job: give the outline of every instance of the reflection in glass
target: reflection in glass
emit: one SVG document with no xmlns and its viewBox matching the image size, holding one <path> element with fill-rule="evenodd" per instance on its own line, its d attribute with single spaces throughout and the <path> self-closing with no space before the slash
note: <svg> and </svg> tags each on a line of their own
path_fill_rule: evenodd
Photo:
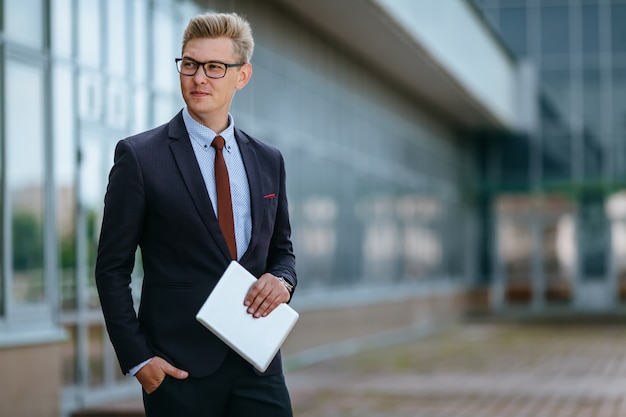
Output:
<svg viewBox="0 0 626 417">
<path fill-rule="evenodd" d="M 609 130 L 611 131 L 613 138 L 612 142 L 615 147 L 613 158 L 616 158 L 616 169 L 618 178 L 622 178 L 626 177 L 626 144 L 624 140 L 626 136 L 626 67 L 622 68 L 617 68 L 613 70 L 612 79 L 612 111 Z"/>
<path fill-rule="evenodd" d="M 626 67 L 622 68 L 614 68 L 612 78 L 613 83 L 612 93 L 613 101 L 612 105 L 613 111 L 612 129 L 614 135 L 623 141 L 626 136 Z"/>
<path fill-rule="evenodd" d="M 506 277 L 507 289 L 507 298 L 511 303 L 526 302 L 530 300 L 532 287 L 531 280 L 532 238 L 531 224 L 520 219 L 503 219 L 498 222 L 498 229 L 499 255 L 504 267 L 504 272 Z"/>
<path fill-rule="evenodd" d="M 582 22 L 583 26 L 582 31 L 582 36 L 583 52 L 592 56 L 598 54 L 600 50 L 600 37 L 598 5 L 596 4 L 583 5 L 582 18 Z"/>
<path fill-rule="evenodd" d="M 496 214 L 496 236 L 498 261 L 502 267 L 506 289 L 507 302 L 512 304 L 521 303 L 529 303 L 532 296 L 532 284 L 531 280 L 532 272 L 533 240 L 531 220 L 530 216 L 531 210 L 531 200 L 521 197 L 500 197 L 497 203 Z"/>
<path fill-rule="evenodd" d="M 147 37 L 148 32 L 147 27 L 147 7 L 146 0 L 137 0 L 132 2 L 133 11 L 132 13 L 133 21 L 131 26 L 133 43 L 132 54 L 132 58 L 133 76 L 136 81 L 141 81 L 145 80 L 147 76 L 145 64 L 148 58 L 148 50 L 149 52 Z"/>
<path fill-rule="evenodd" d="M 81 63 L 92 68 L 99 68 L 101 65 L 101 28 L 102 22 L 100 18 L 100 2 L 96 0 L 78 0 L 78 29 L 79 33 L 77 37 L 78 41 L 78 46 L 79 58 Z"/>
<path fill-rule="evenodd" d="M 396 268 L 393 266 L 397 264 L 402 249 L 401 244 L 399 225 L 392 214 L 394 209 L 393 196 L 379 195 L 360 202 L 359 212 L 363 219 L 369 219 L 364 224 L 364 229 L 362 247 L 364 264 L 363 275 L 369 281 L 387 281 L 395 275 Z"/>
<path fill-rule="evenodd" d="M 336 250 L 338 225 L 336 223 L 338 212 L 336 201 L 331 196 L 312 196 L 305 199 L 301 204 L 301 211 L 302 217 L 300 227 L 300 241 L 299 249 L 307 262 L 309 272 L 318 277 L 327 277 L 332 274 L 333 262 L 333 256 Z"/>
<path fill-rule="evenodd" d="M 402 248 L 402 254 L 404 261 L 404 268 L 400 272 L 400 276 L 410 279 L 431 278 L 439 272 L 443 261 L 443 245 L 444 235 L 437 230 L 438 222 L 442 214 L 440 204 L 434 197 L 426 195 L 409 194 L 398 198 L 396 205 L 397 218 L 401 225 L 401 232 L 400 236 Z"/>
<path fill-rule="evenodd" d="M 82 212 L 81 219 L 85 221 L 84 229 L 85 251 L 86 258 L 84 260 L 89 277 L 78 277 L 86 280 L 87 288 L 87 305 L 91 308 L 99 308 L 99 300 L 94 281 L 91 274 L 95 269 L 95 265 L 102 210 L 102 199 L 104 195 L 108 170 L 108 165 L 103 165 L 110 160 L 105 147 L 106 143 L 88 132 L 81 132 L 81 161 L 79 173 L 80 179 L 79 201 Z"/>
<path fill-rule="evenodd" d="M 53 117 L 55 121 L 54 126 L 54 165 L 56 216 L 56 224 L 58 251 L 60 297 L 61 295 L 61 308 L 65 310 L 77 308 L 76 263 L 76 230 L 75 226 L 76 214 L 76 193 L 74 181 L 76 165 L 74 137 L 73 108 L 71 101 L 73 86 L 71 67 L 58 64 L 53 69 Z"/>
<path fill-rule="evenodd" d="M 179 50 L 174 45 L 174 40 L 179 38 L 178 33 L 174 33 L 173 23 L 168 10 L 169 5 L 164 4 L 155 8 L 153 16 L 154 19 L 152 36 L 155 47 L 153 51 L 153 60 L 152 65 L 147 67 L 154 69 L 149 76 L 152 78 L 155 84 L 159 89 L 167 91 L 173 90 L 178 79 L 178 75 L 175 68 L 172 64 L 172 57 L 179 54 Z M 145 68 L 145 64 L 141 66 Z"/>
<path fill-rule="evenodd" d="M 103 88 L 103 79 L 101 75 L 95 72 L 80 72 L 78 88 L 79 100 L 79 113 L 81 118 L 87 121 L 98 121 L 102 118 L 104 97 Z"/>
<path fill-rule="evenodd" d="M 610 13 L 611 19 L 611 31 L 612 29 L 611 39 L 612 51 L 616 54 L 626 54 L 626 29 L 624 23 L 626 20 L 626 4 L 614 2 L 617 4 L 612 4 Z"/>
<path fill-rule="evenodd" d="M 116 76 L 122 76 L 125 74 L 128 42 L 128 34 L 127 36 L 128 26 L 126 23 L 126 12 L 127 2 L 124 0 L 106 0 L 107 14 L 107 63 L 109 71 Z"/>
<path fill-rule="evenodd" d="M 548 6 L 541 9 L 541 14 L 542 54 L 564 54 L 569 52 L 569 6 Z"/>
<path fill-rule="evenodd" d="M 602 91 L 601 84 L 600 71 L 596 69 L 588 69 L 583 72 L 583 105 L 585 129 L 586 133 L 592 136 L 596 142 L 601 140 L 603 131 L 601 124 L 603 120 L 602 114 L 608 110 L 603 107 L 603 102 L 601 98 Z"/>
<path fill-rule="evenodd" d="M 500 25 L 508 29 L 503 34 L 506 43 L 517 56 L 525 56 L 527 53 L 527 28 L 526 9 L 521 7 L 502 8 L 500 14 Z"/>
<path fill-rule="evenodd" d="M 622 190 L 608 197 L 606 206 L 608 219 L 610 223 L 610 232 L 611 250 L 617 281 L 618 298 L 622 303 L 626 302 L 626 191 Z"/>
<path fill-rule="evenodd" d="M 43 302 L 44 298 L 44 274 L 43 269 L 44 243 L 43 232 L 44 210 L 44 144 L 42 128 L 44 124 L 43 111 L 43 75 L 41 69 L 16 62 L 8 61 L 6 67 L 6 98 L 9 105 L 5 108 L 6 130 L 6 166 L 8 195 L 10 203 L 8 208 L 11 220 L 10 229 L 12 253 L 13 297 L 16 304 Z"/>
<path fill-rule="evenodd" d="M 535 296 L 533 278 L 533 260 L 539 260 L 541 267 L 541 287 L 546 292 L 536 295 L 551 304 L 569 302 L 573 294 L 572 284 L 575 271 L 577 255 L 576 248 L 576 233 L 573 202 L 559 195 L 548 195 L 541 197 L 529 195 L 519 195 L 517 196 L 500 196 L 497 205 L 497 235 L 498 261 L 502 266 L 507 289 L 506 295 L 509 303 L 529 303 Z M 537 230 L 537 237 L 533 236 Z"/>
<path fill-rule="evenodd" d="M 568 69 L 563 69 L 561 70 L 544 70 L 541 72 L 542 82 L 542 86 L 545 90 L 545 93 L 550 104 L 554 107 L 557 114 L 561 121 L 568 121 L 571 112 L 570 107 L 571 95 L 571 71 Z"/>
<path fill-rule="evenodd" d="M 130 122 L 131 123 L 130 128 L 131 132 L 140 132 L 149 128 L 148 121 L 148 114 L 150 109 L 149 102 L 149 92 L 144 88 L 138 87 L 133 90 L 132 107 L 131 111 L 133 116 Z"/>
<path fill-rule="evenodd" d="M 107 92 L 106 109 L 107 107 L 106 113 L 107 123 L 109 127 L 117 129 L 125 129 L 128 122 L 128 97 L 127 93 L 129 89 L 125 83 L 111 81 L 108 85 Z"/>
<path fill-rule="evenodd" d="M 546 281 L 545 292 L 547 303 L 566 303 L 570 301 L 573 294 L 573 277 L 575 272 L 576 246 L 576 232 L 574 210 L 573 205 L 564 199 L 554 197 L 546 200 L 542 210 L 542 245 L 543 275 Z"/>
<path fill-rule="evenodd" d="M 581 279 L 588 281 L 596 281 L 605 279 L 607 272 L 607 254 L 610 253 L 609 242 L 609 223 L 605 211 L 604 195 L 602 192 L 586 191 L 581 194 L 579 204 L 578 229 L 580 234 L 579 245 L 581 268 Z"/>
<path fill-rule="evenodd" d="M 51 35 L 52 49 L 55 57 L 69 58 L 71 55 L 72 42 L 71 11 L 71 0 L 55 0 L 51 5 L 51 23 L 52 37 Z"/>
<path fill-rule="evenodd" d="M 22 45 L 38 49 L 42 49 L 43 43 L 43 10 L 42 6 L 43 2 L 40 0 L 4 0 L 4 8 L 3 12 L 4 18 L 4 34 L 8 40 L 17 42 Z"/>
</svg>

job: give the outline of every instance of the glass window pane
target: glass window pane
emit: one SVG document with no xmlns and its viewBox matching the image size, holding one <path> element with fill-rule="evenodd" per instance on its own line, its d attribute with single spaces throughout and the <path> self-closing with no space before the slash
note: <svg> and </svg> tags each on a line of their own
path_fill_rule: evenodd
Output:
<svg viewBox="0 0 626 417">
<path fill-rule="evenodd" d="M 517 56 L 525 56 L 527 53 L 527 21 L 526 8 L 504 8 L 501 10 L 500 23 L 500 27 L 504 29 L 501 33 L 506 43 Z"/>
<path fill-rule="evenodd" d="M 99 232 L 102 215 L 102 199 L 104 195 L 111 161 L 113 157 L 106 148 L 107 142 L 95 132 L 85 130 L 80 133 L 80 151 L 81 157 L 79 174 L 80 180 L 79 198 L 80 206 L 83 211 L 82 217 L 85 222 L 85 247 L 87 271 L 94 271 Z M 96 308 L 100 305 L 95 287 L 95 280 L 87 279 L 88 292 L 87 303 L 90 307 Z"/>
<path fill-rule="evenodd" d="M 584 5 L 582 14 L 583 24 L 583 51 L 586 53 L 590 53 L 594 54 L 599 53 L 600 37 L 598 5 Z"/>
<path fill-rule="evenodd" d="M 583 103 L 585 130 L 597 140 L 602 139 L 602 128 L 601 123 L 603 119 L 602 114 L 606 110 L 602 108 L 603 103 L 601 99 L 601 82 L 599 70 L 587 68 L 583 74 Z"/>
<path fill-rule="evenodd" d="M 613 132 L 615 136 L 623 139 L 626 135 L 626 68 L 614 68 L 612 80 L 613 84 L 612 94 L 613 100 Z"/>
<path fill-rule="evenodd" d="M 96 72 L 81 72 L 78 82 L 79 108 L 79 114 L 82 119 L 90 121 L 98 121 L 101 119 L 103 111 L 103 83 L 101 74 Z"/>
<path fill-rule="evenodd" d="M 108 9 L 107 22 L 107 53 L 108 67 L 112 74 L 123 76 L 126 70 L 127 47 L 128 43 L 126 12 L 126 0 L 108 0 L 106 4 Z"/>
<path fill-rule="evenodd" d="M 180 54 L 179 47 L 178 50 L 173 45 L 180 45 L 181 33 L 174 33 L 173 28 L 172 15 L 165 9 L 161 7 L 154 12 L 153 31 L 153 64 L 150 68 L 159 70 L 150 71 L 155 85 L 159 90 L 172 91 L 178 78 L 174 63 L 174 58 Z"/>
<path fill-rule="evenodd" d="M 611 252 L 608 246 L 610 242 L 610 226 L 605 211 L 603 193 L 588 192 L 582 194 L 579 204 L 578 229 L 580 235 L 578 251 L 579 250 L 581 266 L 581 278 L 585 281 L 603 280 L 606 275 L 607 271 L 607 258 L 606 254 Z"/>
<path fill-rule="evenodd" d="M 626 144 L 623 143 L 626 136 L 626 68 L 620 69 L 614 68 L 612 76 L 612 116 L 610 120 L 612 124 L 611 128 L 613 135 L 613 142 L 619 150 L 617 158 L 618 171 L 622 176 L 626 175 Z"/>
<path fill-rule="evenodd" d="M 539 201 L 541 214 L 542 264 L 545 281 L 545 298 L 550 303 L 562 304 L 569 302 L 573 294 L 573 275 L 575 268 L 575 246 L 576 238 L 574 206 L 568 199 L 557 195 L 553 195 Z"/>
<path fill-rule="evenodd" d="M 569 52 L 569 6 L 559 6 L 557 7 L 542 7 L 541 22 L 542 54 L 557 54 Z"/>
<path fill-rule="evenodd" d="M 96 0 L 80 0 L 78 6 L 78 50 L 81 63 L 96 68 L 101 66 L 101 34 L 100 2 Z"/>
<path fill-rule="evenodd" d="M 497 254 L 498 262 L 501 266 L 506 284 L 506 292 L 507 302 L 511 304 L 525 304 L 531 301 L 532 295 L 532 284 L 531 280 L 532 272 L 533 246 L 534 247 L 532 224 L 529 220 L 528 213 L 532 203 L 530 198 L 523 196 L 517 197 L 503 196 L 498 198 L 497 207 L 496 231 L 498 252 Z"/>
<path fill-rule="evenodd" d="M 132 132 L 140 132 L 149 128 L 148 120 L 149 104 L 149 93 L 145 88 L 137 87 L 134 91 L 134 101 L 133 99 L 134 106 L 132 110 L 132 119 L 130 128 Z"/>
<path fill-rule="evenodd" d="M 626 4 L 613 4 L 611 10 L 611 21 L 612 43 L 612 49 L 614 53 L 626 53 L 626 25 L 623 23 L 626 22 Z"/>
<path fill-rule="evenodd" d="M 148 56 L 147 39 L 147 9 L 145 0 L 138 0 L 133 3 L 133 36 L 132 40 L 133 44 L 132 55 L 133 57 L 134 77 L 137 81 L 146 79 L 146 61 Z"/>
<path fill-rule="evenodd" d="M 616 271 L 619 299 L 623 304 L 626 299 L 626 193 L 623 189 L 610 196 L 607 200 L 607 213 L 610 223 L 611 249 L 611 254 Z"/>
<path fill-rule="evenodd" d="M 62 309 L 71 309 L 76 307 L 76 270 L 75 217 L 76 219 L 75 203 L 76 189 L 75 191 L 76 152 L 74 142 L 74 115 L 72 111 L 74 107 L 71 102 L 73 85 L 72 76 L 72 67 L 56 65 L 53 72 L 53 90 L 54 148 L 54 170 L 56 202 L 56 222 L 59 262 L 59 270 L 61 305 Z"/>
<path fill-rule="evenodd" d="M 52 40 L 51 38 L 53 52 L 55 56 L 60 57 L 67 58 L 71 57 L 72 47 L 72 28 L 71 23 L 72 19 L 71 4 L 71 0 L 56 0 L 51 4 L 52 12 Z"/>
<path fill-rule="evenodd" d="M 43 45 L 43 13 L 42 0 L 5 0 L 4 17 L 4 23 L 5 35 L 8 39 L 33 48 L 42 49 Z"/>
<path fill-rule="evenodd" d="M 8 61 L 6 68 L 6 98 L 8 104 L 5 109 L 6 129 L 6 162 L 8 195 L 10 203 L 8 208 L 11 220 L 13 289 L 13 296 L 16 304 L 39 302 L 44 301 L 43 256 L 44 186 L 44 145 L 42 127 L 44 123 L 43 112 L 43 75 L 41 69 L 20 63 Z"/>
<path fill-rule="evenodd" d="M 169 95 L 159 95 L 153 98 L 153 115 L 154 117 L 152 121 L 154 125 L 159 125 L 168 122 L 180 109 L 179 102 Z"/>
<path fill-rule="evenodd" d="M 109 83 L 107 90 L 107 110 L 106 108 L 107 122 L 108 126 L 118 129 L 125 129 L 128 122 L 128 93 L 129 89 L 126 83 L 114 81 Z"/>
<path fill-rule="evenodd" d="M 541 76 L 542 85 L 544 88 L 547 99 L 557 112 L 562 121 L 568 121 L 571 113 L 570 107 L 571 105 L 570 101 L 571 97 L 571 72 L 566 69 L 562 70 L 546 70 L 542 71 Z"/>
</svg>

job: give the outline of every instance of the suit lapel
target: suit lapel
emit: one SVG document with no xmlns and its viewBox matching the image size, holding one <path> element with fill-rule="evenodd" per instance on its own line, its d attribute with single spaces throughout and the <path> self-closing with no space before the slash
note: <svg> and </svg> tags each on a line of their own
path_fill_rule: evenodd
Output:
<svg viewBox="0 0 626 417">
<path fill-rule="evenodd" d="M 182 117 L 182 113 L 180 113 L 169 123 L 170 148 L 184 182 L 190 194 L 196 208 L 203 222 L 216 245 L 229 260 L 230 256 L 225 240 L 222 236 L 218 221 L 213 209 L 211 201 L 207 191 L 205 183 L 196 158 Z"/>
<path fill-rule="evenodd" d="M 260 219 L 262 218 L 263 200 L 263 192 L 260 180 L 260 168 L 258 159 L 256 153 L 247 136 L 240 130 L 235 127 L 235 135 L 245 168 L 249 186 L 250 194 L 251 213 L 252 229 L 250 242 L 247 251 L 241 258 L 242 262 L 246 256 L 256 244 L 259 235 Z"/>
</svg>

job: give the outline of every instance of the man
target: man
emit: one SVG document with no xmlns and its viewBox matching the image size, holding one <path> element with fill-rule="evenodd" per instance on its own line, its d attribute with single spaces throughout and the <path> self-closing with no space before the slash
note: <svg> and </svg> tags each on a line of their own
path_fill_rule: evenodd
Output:
<svg viewBox="0 0 626 417">
<path fill-rule="evenodd" d="M 285 172 L 283 158 L 279 151 L 236 128 L 229 110 L 235 92 L 246 86 L 252 74 L 251 58 L 254 44 L 249 23 L 236 14 L 214 14 L 199 15 L 190 21 L 183 36 L 182 57 L 176 60 L 182 95 L 187 106 L 168 123 L 119 142 L 109 178 L 96 267 L 96 281 L 108 332 L 124 373 L 133 373 L 142 386 L 147 416 L 292 416 L 292 411 L 279 353 L 263 374 L 257 371 L 194 319 L 196 314 L 230 262 L 235 258 L 258 279 L 242 302 L 255 318 L 268 315 L 281 303 L 288 302 L 297 283 L 285 189 Z M 144 277 L 139 312 L 135 315 L 129 286 L 137 246 L 141 249 Z"/>
</svg>

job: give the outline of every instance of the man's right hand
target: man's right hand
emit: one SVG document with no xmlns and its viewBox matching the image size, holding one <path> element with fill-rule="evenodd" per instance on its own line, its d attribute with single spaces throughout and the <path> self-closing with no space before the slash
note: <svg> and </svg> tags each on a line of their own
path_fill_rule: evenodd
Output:
<svg viewBox="0 0 626 417">
<path fill-rule="evenodd" d="M 175 367 L 162 358 L 155 356 L 134 375 L 140 383 L 147 394 L 150 394 L 156 390 L 164 380 L 166 375 L 169 375 L 177 379 L 184 379 L 188 377 L 188 372 L 182 370 Z"/>
</svg>

